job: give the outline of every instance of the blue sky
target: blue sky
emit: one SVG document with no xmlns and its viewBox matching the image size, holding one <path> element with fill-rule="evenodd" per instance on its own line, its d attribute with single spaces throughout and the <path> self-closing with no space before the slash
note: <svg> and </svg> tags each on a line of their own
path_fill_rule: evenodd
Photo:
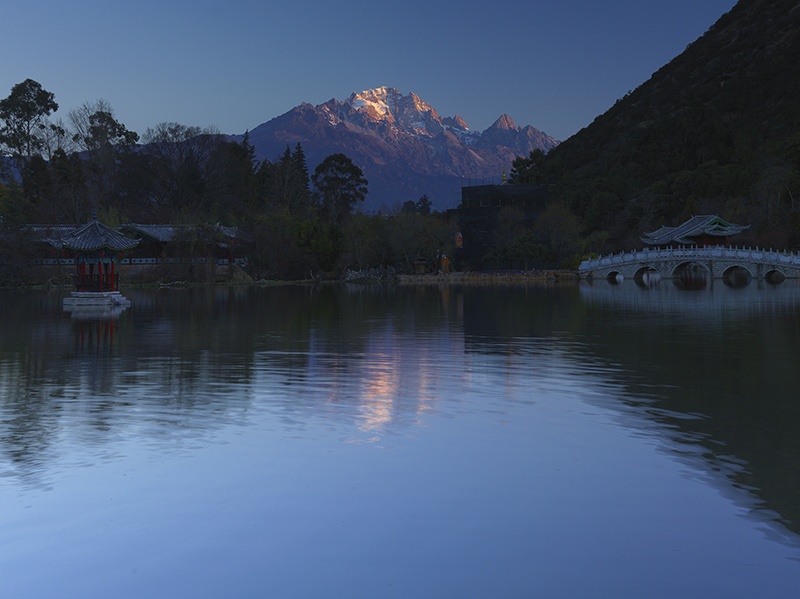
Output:
<svg viewBox="0 0 800 599">
<path fill-rule="evenodd" d="M 224 133 L 243 133 L 305 101 L 316 105 L 332 98 L 344 99 L 353 92 L 385 85 L 417 94 L 444 116 L 462 115 L 472 130 L 484 130 L 505 112 L 519 125 L 532 125 L 561 140 L 573 134 L 681 52 L 735 4 L 735 0 L 627 0 L 604 2 L 593 0 L 537 0 L 455 3 L 432 0 L 383 3 L 354 0 L 270 3 L 247 0 L 141 0 L 134 2 L 83 0 L 25 0 L 4 7 L 0 65 L 0 97 L 7 97 L 13 85 L 30 77 L 55 94 L 60 110 L 53 116 L 66 119 L 68 110 L 102 98 L 110 102 L 119 121 L 139 133 L 164 121 L 215 128 Z"/>
</svg>

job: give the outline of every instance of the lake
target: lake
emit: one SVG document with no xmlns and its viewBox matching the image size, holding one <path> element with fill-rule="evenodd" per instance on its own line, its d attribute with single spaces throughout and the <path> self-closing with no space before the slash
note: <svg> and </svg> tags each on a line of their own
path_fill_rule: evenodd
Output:
<svg viewBox="0 0 800 599">
<path fill-rule="evenodd" d="M 666 280 L 652 287 L 602 282 L 569 286 L 298 286 L 123 290 L 133 305 L 120 313 L 91 319 L 64 313 L 59 292 L 0 290 L 0 586 L 4 597 L 649 597 L 800 597 L 800 286 L 794 281 L 734 288 L 717 281 L 701 290 L 686 290 Z"/>
</svg>

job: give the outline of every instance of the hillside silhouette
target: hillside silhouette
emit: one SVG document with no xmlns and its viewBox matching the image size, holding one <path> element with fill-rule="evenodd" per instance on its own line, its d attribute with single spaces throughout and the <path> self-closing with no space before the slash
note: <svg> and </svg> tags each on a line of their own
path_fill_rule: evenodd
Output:
<svg viewBox="0 0 800 599">
<path fill-rule="evenodd" d="M 588 250 L 600 252 L 640 246 L 640 233 L 666 225 L 675 225 L 694 214 L 717 213 L 733 222 L 752 225 L 748 241 L 766 246 L 800 247 L 800 22 L 800 4 L 793 0 L 741 0 L 700 38 L 590 124 L 543 157 L 537 156 L 515 162 L 516 183 L 549 183 L 552 197 L 564 201 L 581 223 Z"/>
</svg>

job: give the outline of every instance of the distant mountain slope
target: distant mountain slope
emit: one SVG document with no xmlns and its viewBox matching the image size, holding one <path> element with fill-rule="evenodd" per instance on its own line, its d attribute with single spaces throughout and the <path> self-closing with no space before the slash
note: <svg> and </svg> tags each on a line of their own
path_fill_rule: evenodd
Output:
<svg viewBox="0 0 800 599">
<path fill-rule="evenodd" d="M 353 94 L 344 102 L 334 99 L 317 106 L 304 103 L 284 114 L 258 126 L 248 133 L 258 158 L 274 160 L 289 146 L 293 150 L 298 142 L 302 145 L 311 171 L 328 155 L 341 151 L 363 169 L 369 182 L 367 209 L 391 208 L 408 200 L 416 201 L 424 194 L 429 196 L 435 209 L 454 207 L 460 199 L 460 181 L 491 179 L 498 181 L 504 171 L 508 174 L 512 161 L 519 155 L 527 156 L 532 149 L 549 150 L 558 144 L 556 140 L 531 126 L 517 127 L 508 115 L 503 115 L 484 132 L 472 132 L 460 116 L 441 118 L 435 109 L 412 93 L 404 95 L 394 88 L 382 87 Z"/>
<path fill-rule="evenodd" d="M 694 214 L 718 212 L 734 222 L 753 224 L 754 240 L 778 246 L 800 243 L 797 212 L 800 208 L 800 28 L 800 5 L 794 0 L 742 0 L 701 37 L 639 87 L 588 126 L 555 148 L 534 171 L 537 179 L 551 183 L 582 220 L 588 233 L 606 230 L 617 245 L 635 245 L 640 233 L 663 225 L 673 225 Z"/>
</svg>

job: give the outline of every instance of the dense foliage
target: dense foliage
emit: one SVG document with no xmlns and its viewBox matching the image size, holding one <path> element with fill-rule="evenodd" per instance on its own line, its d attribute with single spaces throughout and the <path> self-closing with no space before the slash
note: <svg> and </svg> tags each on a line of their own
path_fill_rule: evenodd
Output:
<svg viewBox="0 0 800 599">
<path fill-rule="evenodd" d="M 16 229 L 25 223 L 70 224 L 84 223 L 92 212 L 109 225 L 131 222 L 208 225 L 214 222 L 241 228 L 255 239 L 250 252 L 251 276 L 288 279 L 338 275 L 348 269 L 387 269 L 411 271 L 421 260 L 434 269 L 438 255 L 452 251 L 456 226 L 439 213 L 431 213 L 428 197 L 410 201 L 415 210 L 398 209 L 391 214 L 365 215 L 358 210 L 369 190 L 363 171 L 342 153 L 327 157 L 310 176 L 302 146 L 298 144 L 273 160 L 257 160 L 247 135 L 239 144 L 216 132 L 174 123 L 162 123 L 146 130 L 141 138 L 117 120 L 111 106 L 103 99 L 69 112 L 67 124 L 47 118 L 58 108 L 53 95 L 32 79 L 15 85 L 9 97 L 0 102 L 0 153 L 7 156 L 0 170 L 0 220 L 4 227 L 5 255 L 12 251 L 19 258 L 24 239 Z M 167 250 L 171 256 L 189 256 L 198 245 L 191 239 L 179 239 Z M 5 264 L 23 263 L 15 258 Z"/>
<path fill-rule="evenodd" d="M 545 155 L 533 155 L 515 160 L 512 182 L 550 184 L 552 198 L 563 202 L 580 221 L 581 235 L 587 242 L 587 250 L 606 251 L 640 246 L 639 235 L 666 225 L 676 225 L 694 214 L 716 213 L 733 222 L 752 225 L 750 241 L 763 246 L 800 247 L 800 182 L 800 61 L 800 13 L 794 0 L 742 0 L 679 56 L 581 131 Z"/>
<path fill-rule="evenodd" d="M 715 213 L 732 222 L 752 225 L 745 243 L 782 248 L 800 248 L 800 147 L 800 11 L 793 0 L 742 0 L 697 41 L 587 127 L 546 154 L 536 151 L 514 160 L 510 173 L 511 184 L 548 186 L 548 208 L 534 215 L 510 208 L 493 215 L 481 264 L 498 269 L 577 265 L 580 255 L 640 247 L 640 235 L 664 225 L 676 225 L 693 215 Z M 453 253 L 458 222 L 432 210 L 428 197 L 411 198 L 388 214 L 365 215 L 359 209 L 369 188 L 362 170 L 343 154 L 330 155 L 310 174 L 301 144 L 270 160 L 257 160 L 247 137 L 239 144 L 215 131 L 162 122 L 139 137 L 118 121 L 109 103 L 101 100 L 70 111 L 66 123 L 50 119 L 58 108 L 54 95 L 30 79 L 14 86 L 0 106 L 0 217 L 7 228 L 22 223 L 81 223 L 94 211 L 106 222 L 221 224 L 238 226 L 253 235 L 252 276 L 296 279 L 380 267 L 411 271 L 422 262 L 434 269 L 438 255 Z"/>
</svg>

